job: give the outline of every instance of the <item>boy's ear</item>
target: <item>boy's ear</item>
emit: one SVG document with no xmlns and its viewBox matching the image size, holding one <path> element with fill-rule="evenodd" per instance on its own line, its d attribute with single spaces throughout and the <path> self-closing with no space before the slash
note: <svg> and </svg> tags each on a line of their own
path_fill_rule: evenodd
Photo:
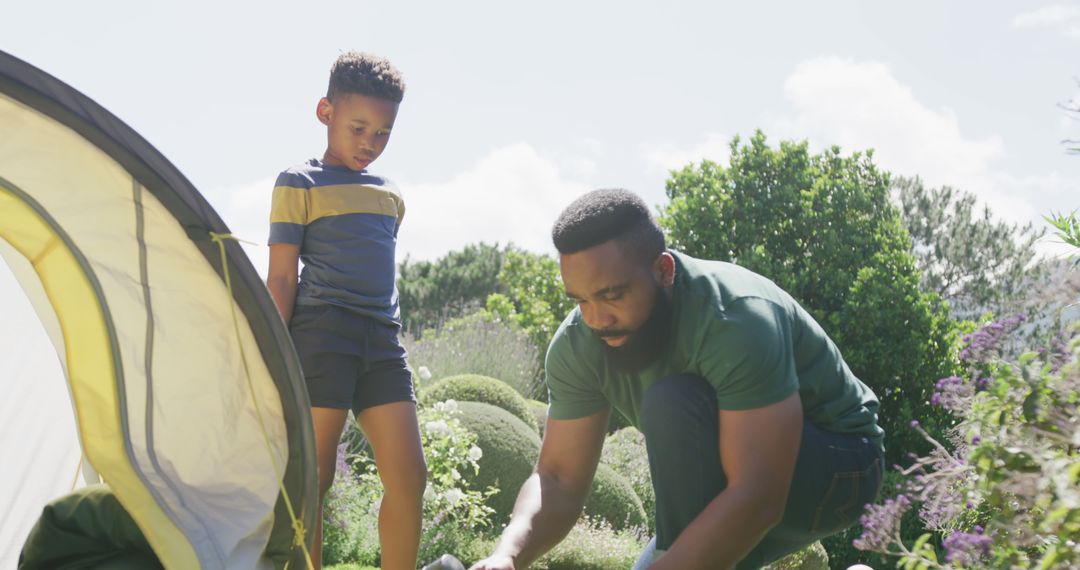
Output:
<svg viewBox="0 0 1080 570">
<path fill-rule="evenodd" d="M 330 121 L 333 109 L 332 108 L 332 104 L 328 98 L 324 97 L 319 100 L 317 105 L 316 112 L 317 117 L 320 122 L 325 125 L 328 125 Z"/>
</svg>

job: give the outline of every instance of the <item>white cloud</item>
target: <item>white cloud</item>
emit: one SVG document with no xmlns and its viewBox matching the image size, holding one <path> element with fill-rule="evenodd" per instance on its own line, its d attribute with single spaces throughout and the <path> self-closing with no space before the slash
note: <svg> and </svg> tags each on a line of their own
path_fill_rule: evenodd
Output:
<svg viewBox="0 0 1080 570">
<path fill-rule="evenodd" d="M 686 148 L 681 148 L 671 142 L 649 145 L 642 145 L 641 154 L 646 162 L 647 170 L 652 173 L 666 173 L 671 170 L 681 168 L 691 163 L 698 163 L 704 159 L 724 164 L 728 162 L 730 151 L 730 142 L 729 137 L 716 133 L 708 133 L 701 142 L 692 147 Z"/>
<path fill-rule="evenodd" d="M 1050 27 L 1068 23 L 1080 17 L 1080 8 L 1071 5 L 1059 4 L 1052 4 L 1015 16 L 1011 22 L 1013 26 L 1018 28 L 1031 27 Z"/>
<path fill-rule="evenodd" d="M 470 168 L 443 182 L 402 182 L 407 208 L 404 224 L 399 237 L 398 256 L 402 259 L 406 253 L 414 259 L 433 259 L 449 251 L 477 241 L 511 243 L 538 252 L 552 252 L 550 228 L 556 217 L 571 201 L 592 188 L 583 181 L 565 178 L 556 162 L 542 155 L 528 143 L 517 143 L 490 152 Z"/>
<path fill-rule="evenodd" d="M 1080 7 L 1063 4 L 1051 4 L 1035 10 L 1017 15 L 1011 21 L 1014 28 L 1054 28 L 1069 37 L 1080 38 Z"/>
<path fill-rule="evenodd" d="M 1024 223 L 1039 218 L 1033 203 L 1046 208 L 1039 198 L 1058 194 L 1065 183 L 1054 177 L 1028 178 L 1011 175 L 996 165 L 1006 152 L 1001 137 L 995 135 L 979 138 L 963 132 L 956 114 L 948 108 L 935 109 L 918 100 L 910 88 L 896 79 L 887 65 L 877 62 L 860 62 L 834 57 L 821 57 L 801 63 L 785 82 L 785 93 L 795 108 L 795 116 L 778 120 L 773 130 L 785 138 L 808 139 L 816 147 L 838 144 L 846 151 L 874 148 L 876 162 L 895 173 L 903 175 L 918 175 L 931 185 L 950 185 L 975 194 L 1004 219 Z"/>
</svg>

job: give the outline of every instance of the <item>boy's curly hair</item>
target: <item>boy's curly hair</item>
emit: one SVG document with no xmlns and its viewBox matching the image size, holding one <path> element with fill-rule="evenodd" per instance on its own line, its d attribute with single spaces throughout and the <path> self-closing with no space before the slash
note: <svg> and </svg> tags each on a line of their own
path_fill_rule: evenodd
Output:
<svg viewBox="0 0 1080 570">
<path fill-rule="evenodd" d="M 333 100 L 335 95 L 352 93 L 376 97 L 398 103 L 403 99 L 405 84 L 401 74 L 388 59 L 365 52 L 348 51 L 341 54 L 332 66 L 326 98 Z"/>
</svg>

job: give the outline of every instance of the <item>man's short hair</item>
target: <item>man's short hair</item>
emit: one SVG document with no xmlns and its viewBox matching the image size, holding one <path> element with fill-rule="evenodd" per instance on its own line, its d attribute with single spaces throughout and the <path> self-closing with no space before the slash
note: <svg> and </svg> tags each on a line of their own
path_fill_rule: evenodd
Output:
<svg viewBox="0 0 1080 570">
<path fill-rule="evenodd" d="M 401 74 L 388 59 L 365 52 L 347 51 L 339 56 L 332 66 L 327 93 L 327 98 L 331 100 L 338 94 L 360 94 L 388 100 L 397 103 L 403 99 L 405 84 Z"/>
<path fill-rule="evenodd" d="M 645 202 L 635 194 L 623 189 L 600 189 L 588 193 L 580 197 L 564 209 L 553 226 L 552 237 L 556 249 L 562 254 L 575 253 L 614 239 L 619 240 L 621 246 L 646 262 L 651 262 L 666 249 L 664 235 Z"/>
</svg>

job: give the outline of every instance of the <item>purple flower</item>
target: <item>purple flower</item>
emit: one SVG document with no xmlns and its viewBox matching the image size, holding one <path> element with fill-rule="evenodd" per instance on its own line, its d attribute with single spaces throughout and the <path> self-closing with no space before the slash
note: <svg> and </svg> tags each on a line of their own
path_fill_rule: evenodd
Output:
<svg viewBox="0 0 1080 570">
<path fill-rule="evenodd" d="M 998 353 L 1000 344 L 1008 334 L 1026 320 L 1026 316 L 1022 314 L 1007 317 L 999 321 L 993 322 L 968 335 L 964 335 L 962 339 L 967 345 L 959 354 L 961 359 L 972 363 L 981 362 L 986 362 L 994 358 Z"/>
<path fill-rule="evenodd" d="M 961 378 L 956 376 L 952 376 L 938 380 L 935 387 L 935 391 L 931 399 L 932 403 L 954 412 L 962 411 L 970 398 L 974 393 L 973 387 Z"/>
<path fill-rule="evenodd" d="M 910 498 L 905 494 L 900 494 L 894 499 L 888 499 L 881 505 L 870 505 L 860 519 L 864 532 L 852 542 L 853 546 L 861 550 L 865 550 L 881 552 L 889 552 L 889 546 L 898 540 L 902 515 L 909 510 L 912 504 Z"/>
<path fill-rule="evenodd" d="M 968 566 L 976 565 L 981 559 L 988 555 L 992 544 L 992 538 L 980 533 L 974 533 L 954 532 L 943 541 L 943 545 L 946 551 L 945 560 L 950 563 Z"/>
<path fill-rule="evenodd" d="M 336 463 L 336 474 L 339 476 L 344 476 L 350 474 L 349 468 L 346 457 L 347 453 L 347 444 L 343 442 L 337 446 Z"/>
</svg>

